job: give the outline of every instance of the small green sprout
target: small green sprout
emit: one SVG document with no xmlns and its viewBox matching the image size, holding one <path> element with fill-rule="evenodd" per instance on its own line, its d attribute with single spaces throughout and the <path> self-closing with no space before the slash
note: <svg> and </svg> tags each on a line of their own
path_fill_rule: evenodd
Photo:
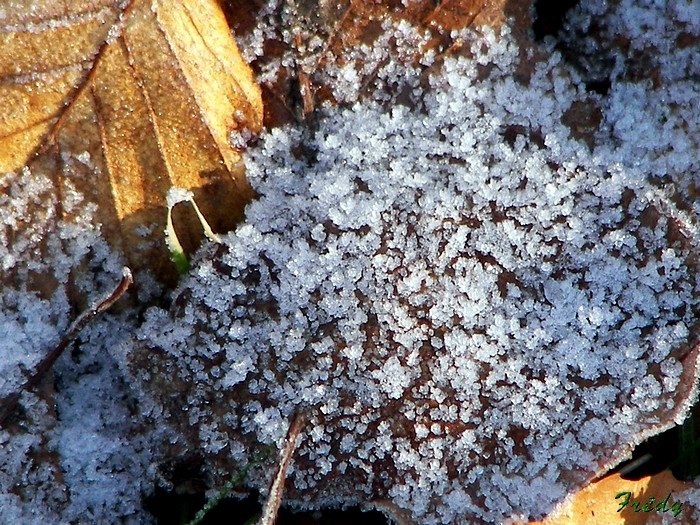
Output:
<svg viewBox="0 0 700 525">
<path fill-rule="evenodd" d="M 220 239 L 212 230 L 196 203 L 192 192 L 182 188 L 174 187 L 169 190 L 166 200 L 168 209 L 167 214 L 166 235 L 165 239 L 173 261 L 176 267 L 178 274 L 183 275 L 189 270 L 189 262 L 175 230 L 172 219 L 172 210 L 175 205 L 184 202 L 188 202 L 192 205 L 207 238 L 215 242 L 219 243 Z"/>
</svg>

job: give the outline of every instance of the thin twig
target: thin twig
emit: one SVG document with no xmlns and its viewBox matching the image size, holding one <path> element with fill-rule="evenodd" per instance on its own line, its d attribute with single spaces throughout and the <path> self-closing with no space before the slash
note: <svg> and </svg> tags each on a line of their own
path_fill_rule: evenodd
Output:
<svg viewBox="0 0 700 525">
<path fill-rule="evenodd" d="M 122 296 L 133 282 L 132 273 L 128 267 L 124 267 L 121 281 L 112 292 L 95 303 L 75 319 L 62 339 L 47 356 L 41 360 L 32 374 L 16 392 L 4 399 L 4 403 L 0 408 L 0 428 L 4 427 L 6 421 L 14 412 L 22 393 L 36 386 L 75 337 L 93 318 L 109 308 Z"/>
<path fill-rule="evenodd" d="M 303 105 L 303 112 L 304 120 L 308 123 L 310 114 L 314 111 L 314 95 L 309 75 L 304 70 L 300 64 L 300 60 L 296 59 L 296 67 L 297 77 L 299 84 L 299 89 Z M 299 55 L 299 50 L 302 44 L 300 33 L 295 33 L 294 38 L 295 46 L 297 55 Z"/>
<path fill-rule="evenodd" d="M 305 418 L 299 413 L 294 417 L 287 434 L 284 445 L 280 452 L 280 456 L 276 472 L 271 484 L 267 500 L 263 509 L 262 516 L 256 525 L 274 525 L 281 502 L 284 486 L 287 471 L 295 450 L 297 440 L 305 424 Z"/>
</svg>

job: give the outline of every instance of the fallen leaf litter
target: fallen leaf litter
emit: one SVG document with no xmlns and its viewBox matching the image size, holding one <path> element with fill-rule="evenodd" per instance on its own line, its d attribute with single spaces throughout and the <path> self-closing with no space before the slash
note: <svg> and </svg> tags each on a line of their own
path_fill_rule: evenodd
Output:
<svg viewBox="0 0 700 525">
<path fill-rule="evenodd" d="M 344 109 L 327 109 L 314 133 L 292 126 L 269 132 L 247 158 L 247 174 L 260 198 L 246 208 L 246 223 L 203 252 L 177 292 L 170 312 L 151 308 L 128 353 L 129 371 L 156 419 L 171 430 L 176 449 L 202 452 L 216 477 L 241 467 L 256 446 L 283 441 L 291 415 L 301 410 L 308 418 L 285 487 L 285 503 L 303 509 L 387 500 L 410 513 L 416 523 L 478 523 L 537 517 L 627 454 L 644 437 L 681 421 L 692 399 L 697 360 L 695 331 L 698 312 L 695 248 L 686 215 L 634 168 L 591 154 L 586 145 L 570 138 L 562 117 L 577 97 L 577 89 L 556 66 L 556 59 L 537 65 L 527 86 L 512 79 L 519 51 L 508 35 L 487 34 L 473 44 L 470 58 L 448 58 L 425 92 L 419 88 L 418 71 L 404 69 L 404 84 L 414 90 L 413 106 L 367 102 Z M 265 491 L 270 473 L 259 469 L 249 482 Z"/>
</svg>

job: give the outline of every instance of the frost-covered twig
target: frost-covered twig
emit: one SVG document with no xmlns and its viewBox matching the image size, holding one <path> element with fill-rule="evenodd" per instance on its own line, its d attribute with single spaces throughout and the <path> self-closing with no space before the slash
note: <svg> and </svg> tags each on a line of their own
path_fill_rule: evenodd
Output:
<svg viewBox="0 0 700 525">
<path fill-rule="evenodd" d="M 124 267 L 122 279 L 113 291 L 106 296 L 96 302 L 76 318 L 69 328 L 66 334 L 48 355 L 40 361 L 35 370 L 22 386 L 14 393 L 6 398 L 0 409 L 0 427 L 4 426 L 6 421 L 14 411 L 21 395 L 25 391 L 36 386 L 69 344 L 86 325 L 96 316 L 111 307 L 126 291 L 133 282 L 132 272 L 128 267 Z"/>
<path fill-rule="evenodd" d="M 271 484 L 267 500 L 263 509 L 262 515 L 256 525 L 274 525 L 281 502 L 287 470 L 296 447 L 297 440 L 305 424 L 305 420 L 302 414 L 297 414 L 290 425 L 284 445 L 280 452 L 280 456 L 276 472 Z"/>
</svg>

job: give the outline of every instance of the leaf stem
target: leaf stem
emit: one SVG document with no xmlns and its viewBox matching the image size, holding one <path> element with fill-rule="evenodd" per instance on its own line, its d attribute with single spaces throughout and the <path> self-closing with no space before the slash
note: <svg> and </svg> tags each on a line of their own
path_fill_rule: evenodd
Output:
<svg viewBox="0 0 700 525">
<path fill-rule="evenodd" d="M 219 504 L 221 500 L 228 496 L 228 494 L 246 478 L 250 469 L 266 459 L 271 453 L 275 446 L 270 445 L 257 455 L 240 471 L 231 479 L 211 498 L 207 502 L 203 508 L 199 510 L 191 521 L 186 525 L 199 525 L 209 511 L 210 511 Z"/>
</svg>

